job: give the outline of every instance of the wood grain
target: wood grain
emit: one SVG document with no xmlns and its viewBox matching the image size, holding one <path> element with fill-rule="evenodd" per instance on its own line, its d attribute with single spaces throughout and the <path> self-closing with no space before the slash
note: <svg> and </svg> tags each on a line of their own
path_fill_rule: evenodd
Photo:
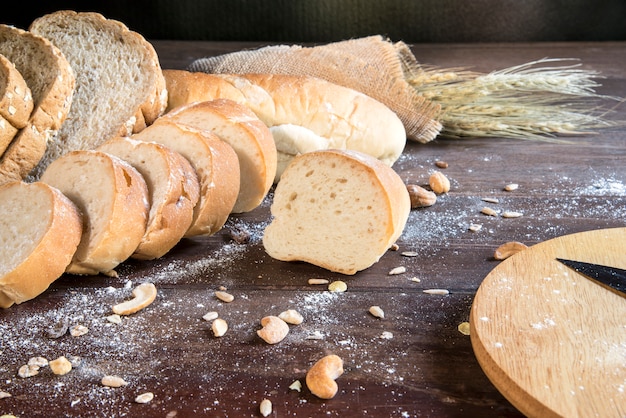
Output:
<svg viewBox="0 0 626 418">
<path fill-rule="evenodd" d="M 0 400 L 0 414 L 11 413 L 20 417 L 147 417 L 256 417 L 262 398 L 271 399 L 275 416 L 408 417 L 522 417 L 522 413 L 501 394 L 478 363 L 469 337 L 456 328 L 469 319 L 472 302 L 483 279 L 499 265 L 492 253 L 502 243 L 513 240 L 532 245 L 566 234 L 626 226 L 626 129 L 619 127 L 576 139 L 569 145 L 506 139 L 436 140 L 426 145 L 410 143 L 394 167 L 406 183 L 425 184 L 438 159 L 450 164 L 443 172 L 451 180 L 452 188 L 431 207 L 413 210 L 396 251 L 390 251 L 373 267 L 348 278 L 302 263 L 285 263 L 270 259 L 264 252 L 258 237 L 269 220 L 271 196 L 255 211 L 231 217 L 224 229 L 214 236 L 184 240 L 163 258 L 149 262 L 127 261 L 120 266 L 119 278 L 64 276 L 36 300 L 0 312 L 0 390 L 13 395 Z M 626 97 L 626 44 L 622 43 L 544 44 L 422 44 L 413 46 L 420 62 L 447 67 L 465 66 L 490 71 L 545 57 L 580 57 L 584 66 L 603 73 L 601 92 Z M 326 354 L 338 354 L 344 361 L 345 373 L 336 380 L 340 390 L 332 400 L 319 400 L 304 387 L 300 393 L 288 388 L 296 380 L 303 382 L 307 368 Z M 252 47 L 250 43 L 154 41 L 164 68 L 185 68 L 193 59 Z M 262 317 L 291 308 L 299 310 L 305 318 L 281 343 L 269 346 L 256 335 Z M 114 304 L 129 298 L 133 286 L 145 281 L 155 282 L 159 294 L 152 305 L 114 325 L 106 320 Z M 53 359 L 61 355 L 75 359 L 75 368 L 66 376 L 55 376 L 46 368 L 31 378 L 18 378 L 17 369 L 35 355 Z M 82 324 L 89 328 L 88 335 L 47 339 L 45 331 L 65 316 L 71 325 Z M 202 315 L 214 310 L 229 323 L 229 332 L 216 339 Z M 323 286 L 306 283 L 312 276 L 347 282 L 348 291 L 331 295 Z M 483 206 L 523 212 L 522 218 L 510 219 L 481 215 Z M 118 389 L 103 388 L 99 382 L 105 374 L 119 374 L 130 384 Z M 213 295 L 223 285 L 236 299 L 224 304 Z M 135 396 L 148 390 L 155 394 L 154 400 L 144 406 L 134 402 Z M 386 314 L 382 320 L 367 313 L 370 306 L 379 305 Z M 233 241 L 233 233 L 248 232 L 250 241 L 240 244 Z M 610 117 L 626 121 L 626 107 L 618 106 Z M 430 295 L 422 291 L 435 288 L 448 289 L 449 295 Z M 388 272 L 397 266 L 406 266 L 407 273 L 389 277 Z M 502 190 L 511 181 L 521 185 L 514 193 Z M 479 233 L 467 230 L 471 222 L 483 225 Z M 483 197 L 499 198 L 499 204 L 484 203 Z M 402 251 L 415 251 L 416 257 L 403 256 Z"/>
</svg>

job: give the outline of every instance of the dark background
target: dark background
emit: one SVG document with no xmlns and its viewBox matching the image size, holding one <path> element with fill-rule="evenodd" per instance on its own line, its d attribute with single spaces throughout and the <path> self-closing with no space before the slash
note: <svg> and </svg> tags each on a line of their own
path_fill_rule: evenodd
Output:
<svg viewBox="0 0 626 418">
<path fill-rule="evenodd" d="M 409 43 L 430 42 L 523 42 L 550 41 L 599 41 L 626 40 L 626 0 L 325 0 L 234 0 L 220 1 L 216 0 L 84 1 L 18 2 L 4 9 L 0 17 L 0 22 L 26 29 L 32 20 L 43 14 L 61 9 L 70 9 L 78 11 L 99 11 L 107 17 L 117 19 L 149 39 L 298 42 L 327 42 L 376 34 L 386 35 L 395 41 L 402 40 Z"/>
</svg>

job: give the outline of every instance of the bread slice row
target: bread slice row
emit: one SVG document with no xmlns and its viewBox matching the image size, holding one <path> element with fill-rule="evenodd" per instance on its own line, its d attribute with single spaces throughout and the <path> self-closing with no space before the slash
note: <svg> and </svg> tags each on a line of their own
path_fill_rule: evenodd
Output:
<svg viewBox="0 0 626 418">
<path fill-rule="evenodd" d="M 25 30 L 8 25 L 0 25 L 0 52 L 16 69 L 25 81 L 30 94 L 24 93 L 24 101 L 33 101 L 26 123 L 16 126 L 18 130 L 12 134 L 12 129 L 4 133 L 6 145 L 0 154 L 0 184 L 12 180 L 23 180 L 38 163 L 46 151 L 47 143 L 56 137 L 58 131 L 67 118 L 72 101 L 76 84 L 74 73 L 68 61 L 60 50 L 47 39 Z M 20 94 L 23 88 L 18 88 Z"/>
</svg>

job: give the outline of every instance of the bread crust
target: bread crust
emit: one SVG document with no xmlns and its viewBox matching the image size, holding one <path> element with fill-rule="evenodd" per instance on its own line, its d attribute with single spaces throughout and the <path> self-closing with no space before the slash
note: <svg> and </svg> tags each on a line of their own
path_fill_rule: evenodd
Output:
<svg viewBox="0 0 626 418">
<path fill-rule="evenodd" d="M 270 130 L 248 107 L 227 99 L 218 99 L 209 101 L 195 102 L 180 106 L 155 121 L 155 125 L 167 120 L 192 127 L 196 129 L 212 132 L 234 149 L 238 157 L 241 171 L 240 180 L 239 195 L 232 211 L 234 213 L 241 213 L 250 211 L 259 206 L 269 191 L 273 183 L 277 166 L 277 154 L 275 144 Z M 232 136 L 228 134 L 232 130 L 238 131 Z"/>
<path fill-rule="evenodd" d="M 134 140 L 127 137 L 118 137 L 109 140 L 100 146 L 97 150 L 112 154 L 124 160 L 137 169 L 146 181 L 150 197 L 150 208 L 146 231 L 143 238 L 131 257 L 144 260 L 160 258 L 173 248 L 187 232 L 193 220 L 194 208 L 199 198 L 200 188 L 197 176 L 193 168 L 188 161 L 179 154 L 166 146 L 153 142 L 147 142 Z M 152 174 L 146 165 L 157 164 L 156 158 L 161 159 L 160 163 L 166 167 L 166 177 L 162 178 Z"/>
<path fill-rule="evenodd" d="M 266 252 L 273 258 L 284 261 L 304 261 L 335 272 L 350 275 L 374 265 L 400 236 L 406 224 L 410 210 L 410 198 L 405 184 L 395 171 L 380 161 L 367 154 L 351 150 L 323 150 L 303 154 L 295 158 L 285 172 L 275 191 L 271 211 L 273 219 L 264 232 L 263 243 Z M 342 224 L 350 221 L 350 230 L 342 230 Z M 322 169 L 324 176 L 311 174 Z M 352 184 L 349 186 L 334 186 L 341 184 Z"/>
<path fill-rule="evenodd" d="M 167 92 L 158 57 L 154 47 L 140 34 L 131 30 L 123 23 L 94 12 L 78 12 L 71 10 L 62 10 L 36 18 L 29 27 L 30 31 L 51 40 L 65 55 L 73 67 L 77 80 L 75 99 L 68 120 L 47 150 L 37 169 L 41 173 L 50 162 L 70 151 L 82 149 L 93 149 L 114 136 L 127 136 L 142 130 L 162 114 L 167 104 Z M 127 78 L 119 74 L 108 74 L 109 68 L 116 68 L 111 62 L 126 66 Z M 79 46 L 87 43 L 93 46 L 93 55 L 89 55 Z M 86 64 L 81 60 L 90 60 Z"/>
<path fill-rule="evenodd" d="M 169 147 L 178 153 L 190 163 L 198 177 L 200 185 L 200 197 L 194 209 L 193 221 L 184 236 L 189 237 L 204 235 L 212 235 L 221 229 L 227 220 L 234 206 L 239 192 L 240 180 L 240 171 L 237 155 L 230 145 L 221 140 L 214 134 L 196 129 L 163 119 L 152 125 L 131 138 L 144 141 L 153 141 Z"/>
<path fill-rule="evenodd" d="M 270 128 L 286 124 L 298 125 L 308 129 L 318 136 L 328 139 L 328 148 L 341 149 L 353 149 L 373 156 L 391 166 L 401 154 L 406 144 L 406 133 L 403 123 L 395 113 L 385 105 L 378 101 L 357 91 L 313 77 L 270 74 L 218 74 L 196 73 L 179 70 L 164 71 L 169 91 L 170 106 L 180 106 L 187 102 L 226 98 L 247 106 Z M 283 159 L 295 157 L 277 145 L 278 152 L 284 154 Z"/>
<path fill-rule="evenodd" d="M 33 199 L 29 189 L 37 189 L 44 193 L 50 206 L 49 219 L 31 219 L 30 222 L 40 222 L 46 231 L 31 253 L 20 264 L 0 278 L 0 307 L 7 308 L 16 303 L 18 304 L 34 298 L 44 292 L 55 280 L 61 276 L 70 262 L 81 238 L 82 228 L 81 214 L 76 206 L 58 190 L 44 183 L 39 182 L 31 183 L 16 181 L 0 186 L 0 197 L 6 193 L 22 193 L 26 199 Z"/>
<path fill-rule="evenodd" d="M 83 212 L 84 232 L 76 252 L 66 271 L 72 274 L 94 275 L 101 273 L 107 275 L 116 276 L 114 268 L 127 259 L 134 253 L 145 234 L 149 209 L 148 192 L 145 181 L 138 171 L 129 164 L 115 156 L 95 150 L 75 150 L 52 162 L 40 180 L 60 189 Z M 109 182 L 112 188 L 112 202 L 98 201 L 104 207 L 105 219 L 98 219 L 95 213 L 90 212 L 77 184 L 85 183 L 88 188 L 93 184 L 98 184 L 98 181 Z M 73 178 L 71 167 L 81 168 L 76 174 L 81 178 Z M 97 231 L 93 236 L 89 231 L 93 228 Z M 96 168 L 106 170 L 96 172 Z"/>
<path fill-rule="evenodd" d="M 48 40 L 40 36 L 16 27 L 0 24 L 0 53 L 13 63 L 24 79 L 31 92 L 33 104 L 33 109 L 26 124 L 15 135 L 7 150 L 3 153 L 0 162 L 0 177 L 5 177 L 9 180 L 17 178 L 24 179 L 39 162 L 45 153 L 48 140 L 55 135 L 65 121 L 70 109 L 76 84 L 74 73 L 69 63 L 61 51 Z"/>
</svg>

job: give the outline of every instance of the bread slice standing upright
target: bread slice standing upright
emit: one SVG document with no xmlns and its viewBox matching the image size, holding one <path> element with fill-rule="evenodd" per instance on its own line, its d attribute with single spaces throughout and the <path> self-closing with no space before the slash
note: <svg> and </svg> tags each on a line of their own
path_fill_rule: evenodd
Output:
<svg viewBox="0 0 626 418">
<path fill-rule="evenodd" d="M 46 150 L 48 142 L 57 136 L 58 131 L 67 118 L 73 98 L 75 86 L 75 78 L 73 70 L 63 53 L 47 39 L 22 29 L 7 25 L 0 25 L 0 53 L 13 63 L 24 79 L 31 92 L 33 103 L 33 109 L 26 125 L 19 130 L 0 158 L 0 182 L 12 179 L 24 179 L 42 158 Z"/>
<path fill-rule="evenodd" d="M 164 110 L 167 103 L 167 92 L 157 54 L 152 45 L 141 35 L 117 20 L 109 19 L 98 13 L 63 10 L 36 18 L 29 27 L 30 32 L 48 39 L 61 50 L 69 62 L 76 76 L 76 90 L 68 119 L 61 129 L 58 136 L 51 142 L 35 174 L 41 173 L 50 162 L 72 150 L 93 149 L 114 136 L 127 136 L 144 128 L 155 120 Z"/>
<path fill-rule="evenodd" d="M 93 275 L 101 273 L 112 276 L 116 275 L 114 268 L 127 259 L 134 253 L 145 235 L 149 209 L 149 198 L 146 182 L 136 169 L 129 164 L 115 156 L 95 150 L 77 150 L 66 154 L 51 163 L 41 177 L 41 181 L 57 188 L 77 205 L 83 216 L 83 232 L 80 243 L 67 270 L 68 273 Z"/>
<path fill-rule="evenodd" d="M 150 200 L 150 208 L 146 231 L 142 240 L 131 257 L 139 259 L 154 259 L 163 256 L 177 244 L 187 231 L 193 221 L 194 207 L 198 201 L 200 189 L 197 175 L 189 162 L 178 153 L 163 145 L 153 142 L 138 141 L 127 137 L 118 137 L 108 140 L 96 149 L 117 156 L 132 165 L 142 176 L 146 182 Z"/>
<path fill-rule="evenodd" d="M 170 121 L 163 120 L 148 127 L 142 131 L 132 136 L 133 140 L 150 141 L 161 144 L 175 151 L 187 159 L 197 174 L 200 185 L 200 197 L 194 209 L 193 220 L 191 225 L 185 234 L 186 238 L 201 235 L 211 235 L 221 229 L 227 220 L 233 208 L 239 193 L 240 179 L 239 161 L 235 152 L 232 147 L 210 132 L 202 131 Z"/>
<path fill-rule="evenodd" d="M 2 155 L 17 132 L 26 125 L 34 107 L 31 92 L 20 72 L 16 69 L 15 65 L 4 56 L 0 54 L 0 155 Z"/>
<path fill-rule="evenodd" d="M 284 172 L 276 188 L 271 208 L 272 220 L 264 231 L 263 244 L 267 253 L 275 259 L 286 261 L 304 261 L 335 272 L 350 275 L 374 265 L 400 236 L 406 224 L 410 210 L 410 198 L 405 184 L 395 171 L 380 161 L 366 154 L 350 150 L 325 150 L 302 154 L 294 159 Z"/>
<path fill-rule="evenodd" d="M 0 243 L 3 249 L 0 265 L 0 308 L 6 308 L 34 298 L 44 292 L 50 284 L 62 275 L 73 257 L 81 237 L 82 229 L 81 214 L 75 205 L 58 190 L 42 182 L 28 183 L 20 181 L 12 181 L 0 186 Z"/>
<path fill-rule="evenodd" d="M 238 156 L 241 173 L 239 195 L 233 209 L 234 213 L 248 212 L 259 206 L 269 191 L 273 183 L 277 165 L 277 153 L 272 135 L 268 128 L 250 109 L 231 100 L 224 99 L 192 103 L 178 107 L 167 113 L 157 120 L 155 124 L 165 121 L 171 121 L 213 133 L 232 147 Z"/>
</svg>

